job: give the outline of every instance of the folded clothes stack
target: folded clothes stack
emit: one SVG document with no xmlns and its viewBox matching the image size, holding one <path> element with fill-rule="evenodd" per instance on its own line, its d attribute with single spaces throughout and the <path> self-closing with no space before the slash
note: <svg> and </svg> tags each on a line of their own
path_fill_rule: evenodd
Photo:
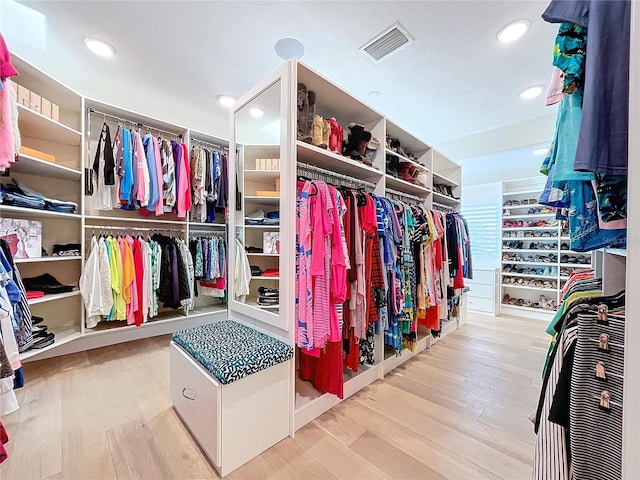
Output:
<svg viewBox="0 0 640 480">
<path fill-rule="evenodd" d="M 258 304 L 264 306 L 275 306 L 279 305 L 279 289 L 275 288 L 270 288 L 262 286 L 258 289 L 259 296 L 258 299 Z"/>
<path fill-rule="evenodd" d="M 279 275 L 279 269 L 275 268 L 276 269 L 265 269 L 262 273 L 263 276 L 268 277 L 278 277 Z"/>
<path fill-rule="evenodd" d="M 274 211 L 268 212 L 265 216 L 264 210 L 259 209 L 255 211 L 248 214 L 245 218 L 245 224 L 248 225 L 279 225 L 279 211 Z"/>
<path fill-rule="evenodd" d="M 245 250 L 249 253 L 263 253 L 263 248 L 261 247 L 249 246 L 245 246 Z"/>
<path fill-rule="evenodd" d="M 14 178 L 8 185 L 0 184 L 0 203 L 20 207 L 44 210 L 48 210 L 63 213 L 74 213 L 77 208 L 77 204 L 73 202 L 65 202 L 47 197 L 23 184 L 19 184 Z"/>
<path fill-rule="evenodd" d="M 259 266 L 253 265 L 250 266 L 251 271 L 251 275 L 255 277 L 256 276 L 261 276 L 263 275 L 263 271 L 262 270 Z"/>
<path fill-rule="evenodd" d="M 77 243 L 70 243 L 68 244 L 53 244 L 53 251 L 52 256 L 81 256 L 81 245 Z"/>
<path fill-rule="evenodd" d="M 27 292 L 27 296 L 31 295 L 34 299 L 33 295 L 39 295 L 34 292 L 41 292 L 44 294 L 56 294 L 70 292 L 74 289 L 74 285 L 62 285 L 56 278 L 49 274 L 45 273 L 36 277 L 27 278 L 23 278 L 23 283 Z"/>
</svg>

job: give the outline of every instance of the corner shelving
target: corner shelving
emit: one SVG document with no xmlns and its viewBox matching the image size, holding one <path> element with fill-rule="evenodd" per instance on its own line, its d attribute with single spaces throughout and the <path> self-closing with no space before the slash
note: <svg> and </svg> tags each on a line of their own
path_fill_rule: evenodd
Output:
<svg viewBox="0 0 640 480">
<path fill-rule="evenodd" d="M 21 135 L 36 138 L 47 141 L 60 143 L 72 146 L 79 146 L 81 142 L 82 136 L 81 132 L 45 116 L 28 108 L 18 104 L 18 116 Z"/>
<path fill-rule="evenodd" d="M 71 168 L 24 154 L 19 154 L 17 162 L 11 165 L 10 171 L 31 175 L 44 176 L 51 178 L 55 178 L 63 180 L 76 181 L 80 181 L 81 171 L 77 169 Z"/>
</svg>

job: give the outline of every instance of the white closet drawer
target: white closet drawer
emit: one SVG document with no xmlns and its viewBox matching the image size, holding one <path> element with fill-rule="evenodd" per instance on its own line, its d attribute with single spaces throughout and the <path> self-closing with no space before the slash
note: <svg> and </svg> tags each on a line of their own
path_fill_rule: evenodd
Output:
<svg viewBox="0 0 640 480">
<path fill-rule="evenodd" d="M 473 269 L 473 280 L 465 280 L 465 283 L 474 284 L 495 284 L 494 275 L 494 270 L 485 270 Z"/>
<path fill-rule="evenodd" d="M 467 295 L 467 308 L 474 311 L 490 313 L 492 314 L 494 313 L 495 305 L 493 298 L 484 298 Z"/>
<path fill-rule="evenodd" d="M 220 405 L 221 385 L 189 355 L 176 345 L 171 342 L 170 355 L 170 389 L 171 397 L 174 407 L 207 455 L 216 466 L 220 466 Z"/>
<path fill-rule="evenodd" d="M 493 299 L 495 296 L 495 286 L 493 283 L 489 285 L 483 284 L 466 284 L 469 286 L 470 290 L 467 295 L 482 298 Z"/>
</svg>

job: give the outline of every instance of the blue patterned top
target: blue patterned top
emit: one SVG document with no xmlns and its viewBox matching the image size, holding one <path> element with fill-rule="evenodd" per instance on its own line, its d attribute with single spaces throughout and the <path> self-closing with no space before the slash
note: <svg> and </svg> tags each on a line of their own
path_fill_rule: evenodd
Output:
<svg viewBox="0 0 640 480">
<path fill-rule="evenodd" d="M 228 384 L 257 372 L 293 358 L 293 348 L 285 343 L 234 321 L 227 320 L 177 332 L 173 334 L 173 341 L 181 347 L 219 380 L 223 384 Z"/>
</svg>

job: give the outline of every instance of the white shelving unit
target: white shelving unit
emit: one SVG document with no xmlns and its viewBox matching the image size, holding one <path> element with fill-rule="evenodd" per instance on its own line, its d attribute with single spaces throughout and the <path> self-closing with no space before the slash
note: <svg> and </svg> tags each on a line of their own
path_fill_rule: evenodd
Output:
<svg viewBox="0 0 640 480">
<path fill-rule="evenodd" d="M 361 102 L 321 75 L 292 59 L 236 102 L 231 121 L 233 128 L 230 152 L 238 151 L 238 157 L 230 162 L 232 179 L 237 174 L 242 205 L 241 210 L 230 216 L 229 229 L 246 245 L 261 247 L 264 232 L 280 232 L 280 252 L 295 252 L 295 205 L 297 172 L 293 165 L 302 164 L 309 165 L 373 184 L 374 193 L 383 196 L 390 190 L 420 199 L 430 208 L 434 205 L 433 183 L 450 187 L 451 195 L 442 194 L 440 205 L 458 210 L 461 179 L 461 168 L 412 134 Z M 295 266 L 294 255 L 248 254 L 249 263 L 265 268 L 279 268 L 279 277 L 251 277 L 250 293 L 243 302 L 229 296 L 229 315 L 294 345 Z M 297 139 L 297 86 L 300 82 L 316 94 L 316 113 L 326 117 L 333 117 L 343 126 L 355 121 L 383 143 L 370 166 Z M 357 374 L 345 370 L 344 398 L 348 397 L 431 345 L 431 332 L 419 328 L 415 352 L 405 348 L 398 357 L 395 352 L 385 351 L 384 340 L 380 335 L 375 338 L 375 364 L 360 366 Z M 333 395 L 319 393 L 310 383 L 299 380 L 296 372 L 292 371 L 291 434 L 342 400 Z M 386 169 L 386 155 L 397 156 L 399 162 L 406 162 L 426 175 L 426 185 L 420 185 L 395 176 Z M 280 305 L 271 309 L 257 306 L 256 288 L 265 284 L 279 289 Z M 246 225 L 245 218 L 250 213 L 260 209 L 265 212 L 280 208 L 280 225 Z M 255 160 L 260 158 L 279 158 L 281 171 L 257 171 Z M 388 135 L 399 140 L 406 155 L 385 148 L 384 141 Z M 273 191 L 276 179 L 280 180 L 280 196 L 271 198 L 256 195 L 257 190 Z M 440 337 L 444 338 L 458 327 L 458 317 L 444 323 Z M 264 116 L 258 119 L 249 116 L 248 111 L 255 106 L 264 111 Z M 280 124 L 280 131 L 265 127 Z M 231 256 L 230 270 L 234 270 L 234 256 Z"/>
<path fill-rule="evenodd" d="M 560 222 L 551 225 L 555 218 L 555 210 L 545 213 L 539 210 L 546 207 L 538 204 L 537 200 L 544 187 L 544 177 L 503 182 L 502 247 L 500 291 L 500 313 L 504 314 L 549 320 L 556 311 L 533 307 L 552 300 L 557 306 L 561 296 L 562 287 L 568 278 L 567 271 L 592 268 L 592 253 L 579 253 L 568 250 L 569 238 L 565 236 Z M 538 226 L 525 226 L 524 223 L 544 222 L 550 225 Z M 524 280 L 524 284 L 504 281 L 507 279 Z M 576 263 L 562 262 L 569 257 L 575 257 Z M 522 222 L 523 226 L 508 226 L 509 222 Z M 514 299 L 518 304 L 509 303 L 509 299 Z M 538 282 L 539 286 L 530 285 L 531 282 Z M 588 263 L 578 263 L 579 258 Z M 522 306 L 520 301 L 532 306 Z M 540 213 L 529 213 L 533 209 Z M 523 248 L 512 248 L 519 245 Z M 548 272 L 551 267 L 554 273 Z"/>
</svg>

